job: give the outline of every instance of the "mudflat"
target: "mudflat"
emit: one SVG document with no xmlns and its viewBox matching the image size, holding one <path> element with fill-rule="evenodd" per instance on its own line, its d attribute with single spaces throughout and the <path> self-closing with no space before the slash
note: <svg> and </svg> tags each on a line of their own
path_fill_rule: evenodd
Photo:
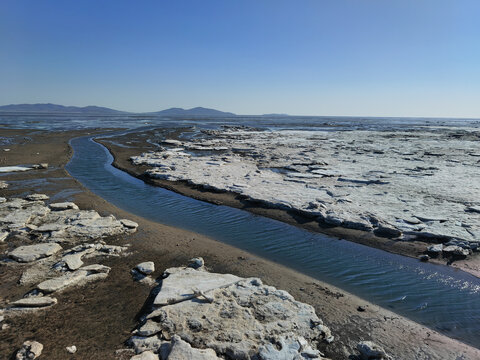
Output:
<svg viewBox="0 0 480 360">
<path fill-rule="evenodd" d="M 32 312 L 24 312 L 5 319 L 2 323 L 9 325 L 1 331 L 0 357 L 9 358 L 27 340 L 36 340 L 44 345 L 42 358 L 51 359 L 75 358 L 80 359 L 116 359 L 115 351 L 126 347 L 125 343 L 136 325 L 151 290 L 150 286 L 133 280 L 130 271 L 137 263 L 153 261 L 156 269 L 152 276 L 159 277 L 165 269 L 185 265 L 191 258 L 202 257 L 211 272 L 228 273 L 242 277 L 260 277 L 264 283 L 287 291 L 299 301 L 312 305 L 318 315 L 331 330 L 335 340 L 321 349 L 326 356 L 333 359 L 344 359 L 357 354 L 356 345 L 359 341 L 371 340 L 383 347 L 393 358 L 418 359 L 474 359 L 480 357 L 479 350 L 452 339 L 336 288 L 284 267 L 201 235 L 152 222 L 119 209 L 86 189 L 63 169 L 72 154 L 68 141 L 73 137 L 85 135 L 87 131 L 54 132 L 2 129 L 2 137 L 12 138 L 11 142 L 0 149 L 0 166 L 10 166 L 48 163 L 48 167 L 2 175 L 1 180 L 7 183 L 8 187 L 0 190 L 0 196 L 10 199 L 17 197 L 22 198 L 32 194 L 46 194 L 53 203 L 75 203 L 82 210 L 95 210 L 103 218 L 111 214 L 118 219 L 128 219 L 138 224 L 137 232 L 110 235 L 105 241 L 113 246 L 128 246 L 128 252 L 123 256 L 103 258 L 102 265 L 110 267 L 109 277 L 70 288 L 56 295 L 57 303 L 52 307 Z M 2 260 L 0 274 L 1 306 L 5 307 L 33 289 L 31 285 L 18 283 L 29 266 Z M 116 165 L 140 176 L 146 168 L 132 166 L 128 159 L 138 149 L 116 147 L 109 145 L 116 157 Z M 225 194 L 209 193 L 180 184 L 197 196 L 204 194 L 209 201 L 224 201 Z M 0 245 L 2 253 L 13 249 L 8 239 Z M 75 354 L 66 353 L 65 347 L 74 345 L 78 348 Z M 259 208 L 255 211 L 273 216 L 272 209 Z M 296 218 L 286 212 L 278 212 L 279 216 Z M 94 259 L 82 259 L 88 267 Z M 175 186 L 176 191 L 183 189 Z"/>
</svg>

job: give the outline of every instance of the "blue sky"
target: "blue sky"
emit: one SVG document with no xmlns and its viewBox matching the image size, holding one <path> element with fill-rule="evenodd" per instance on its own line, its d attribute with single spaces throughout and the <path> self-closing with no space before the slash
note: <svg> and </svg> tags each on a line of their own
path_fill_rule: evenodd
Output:
<svg viewBox="0 0 480 360">
<path fill-rule="evenodd" d="M 67 105 L 99 105 L 130 111 L 153 111 L 170 107 L 206 106 L 242 114 L 285 113 L 303 115 L 328 115 L 480 117 L 480 0 L 256 0 L 96 1 L 2 0 L 0 4 L 0 104 L 49 102 Z"/>
</svg>

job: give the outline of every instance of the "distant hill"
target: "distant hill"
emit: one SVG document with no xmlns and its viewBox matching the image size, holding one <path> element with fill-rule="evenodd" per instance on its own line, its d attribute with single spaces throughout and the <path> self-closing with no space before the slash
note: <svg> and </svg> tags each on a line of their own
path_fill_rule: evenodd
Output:
<svg viewBox="0 0 480 360">
<path fill-rule="evenodd" d="M 0 111 L 7 112 L 25 112 L 66 113 L 95 114 L 124 114 L 127 112 L 124 112 L 104 107 L 92 106 L 81 107 L 71 106 L 66 106 L 47 103 L 45 104 L 15 104 L 0 106 Z"/>
<path fill-rule="evenodd" d="M 267 117 L 286 117 L 290 116 L 288 114 L 280 113 L 272 113 L 268 114 L 264 114 L 260 116 Z"/>
<path fill-rule="evenodd" d="M 237 116 L 233 113 L 229 112 L 225 112 L 213 109 L 198 107 L 189 109 L 177 108 L 171 108 L 164 110 L 156 112 L 150 113 L 151 114 L 166 116 Z"/>
<path fill-rule="evenodd" d="M 106 115 L 111 114 L 132 114 L 130 113 L 116 110 L 104 107 L 92 106 L 81 107 L 57 105 L 58 104 L 45 103 L 47 104 L 15 104 L 0 106 L 0 112 L 23 112 L 62 113 L 95 114 L 102 114 Z M 196 107 L 191 109 L 175 108 L 171 108 L 155 112 L 145 113 L 151 115 L 170 116 L 174 117 L 179 116 L 207 116 L 211 117 L 220 116 L 236 116 L 234 113 L 224 112 L 218 110 L 200 107 Z"/>
</svg>

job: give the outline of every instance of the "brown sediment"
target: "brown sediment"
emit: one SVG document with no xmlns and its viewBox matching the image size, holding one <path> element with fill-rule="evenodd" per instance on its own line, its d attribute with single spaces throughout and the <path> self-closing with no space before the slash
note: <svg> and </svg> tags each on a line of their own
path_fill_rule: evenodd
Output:
<svg viewBox="0 0 480 360">
<path fill-rule="evenodd" d="M 232 192 L 222 191 L 213 191 L 190 183 L 186 181 L 173 181 L 151 178 L 143 173 L 151 167 L 140 165 L 133 165 L 129 157 L 138 155 L 146 151 L 155 150 L 155 146 L 144 140 L 151 138 L 156 130 L 150 130 L 142 133 L 148 136 L 138 137 L 136 133 L 114 138 L 114 142 L 108 141 L 112 139 L 97 139 L 96 141 L 106 147 L 114 158 L 113 166 L 150 184 L 164 188 L 195 199 L 219 205 L 224 205 L 249 211 L 255 214 L 271 218 L 312 231 L 347 240 L 393 253 L 416 258 L 425 253 L 426 248 L 432 244 L 416 240 L 405 241 L 376 236 L 373 232 L 369 232 L 341 227 L 335 227 L 306 216 L 301 211 L 272 208 L 261 202 L 257 202 Z M 441 257 L 429 259 L 434 263 L 451 266 L 462 270 L 480 278 L 480 256 L 476 255 L 463 259 L 452 262 Z M 174 139 L 186 129 L 169 129 L 168 137 Z M 118 146 L 115 142 L 124 143 L 128 142 L 128 147 Z M 135 141 L 131 142 L 133 137 Z"/>
<path fill-rule="evenodd" d="M 480 358 L 480 351 L 363 300 L 342 290 L 316 280 L 280 265 L 195 233 L 155 223 L 121 210 L 91 192 L 69 176 L 64 167 L 72 153 L 67 141 L 72 137 L 84 135 L 85 131 L 65 132 L 60 133 L 26 130 L 2 130 L 1 136 L 16 136 L 18 143 L 7 146 L 12 150 L 4 153 L 0 148 L 0 165 L 28 164 L 49 162 L 49 169 L 9 174 L 0 178 L 10 183 L 10 188 L 0 190 L 0 196 L 10 197 L 39 192 L 53 195 L 62 190 L 70 189 L 78 192 L 63 200 L 73 200 L 83 209 L 94 209 L 103 215 L 111 213 L 120 218 L 129 218 L 139 223 L 139 231 L 133 235 L 117 237 L 108 241 L 113 244 L 131 244 L 129 257 L 110 258 L 101 262 L 113 268 L 107 279 L 57 294 L 58 302 L 53 308 L 5 320 L 11 327 L 0 331 L 0 358 L 9 358 L 25 340 L 34 339 L 45 345 L 41 359 L 114 359 L 114 350 L 125 347 L 123 343 L 130 335 L 150 290 L 147 286 L 132 281 L 129 270 L 140 261 L 154 261 L 157 270 L 153 275 L 160 276 L 163 270 L 169 267 L 183 265 L 193 256 L 202 256 L 210 269 L 216 272 L 226 272 L 245 277 L 253 276 L 262 278 L 266 283 L 288 291 L 298 300 L 313 305 L 317 313 L 331 329 L 336 340 L 324 349 L 325 354 L 334 359 L 344 359 L 353 354 L 356 343 L 361 340 L 371 340 L 383 346 L 394 358 L 411 359 L 419 358 L 450 359 L 462 357 L 468 359 Z M 8 266 L 2 263 L 0 267 L 0 301 L 2 306 L 29 291 L 31 287 L 16 284 L 24 267 Z M 72 355 L 66 353 L 65 346 L 77 345 L 78 351 Z M 33 180 L 47 179 L 48 185 L 43 182 L 31 186 Z M 0 245 L 0 251 L 4 252 L 9 247 L 6 243 Z M 357 312 L 357 306 L 363 306 L 367 311 Z M 21 141 L 26 134 L 31 138 Z"/>
</svg>

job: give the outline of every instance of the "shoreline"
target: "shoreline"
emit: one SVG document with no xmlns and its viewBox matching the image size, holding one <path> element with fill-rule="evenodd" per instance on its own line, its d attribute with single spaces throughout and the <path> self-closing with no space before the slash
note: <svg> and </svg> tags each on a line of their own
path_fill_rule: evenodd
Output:
<svg viewBox="0 0 480 360">
<path fill-rule="evenodd" d="M 325 353 L 333 359 L 343 359 L 353 354 L 356 343 L 361 340 L 371 340 L 381 345 L 396 358 L 424 358 L 453 359 L 462 355 L 472 359 L 480 356 L 480 350 L 448 337 L 337 288 L 275 263 L 201 235 L 153 222 L 119 209 L 86 189 L 68 174 L 64 168 L 73 153 L 67 142 L 83 132 L 70 132 L 56 133 L 31 130 L 16 130 L 20 136 L 27 134 L 34 139 L 29 143 L 9 146 L 8 158 L 2 162 L 6 165 L 34 162 L 48 162 L 53 165 L 49 170 L 2 175 L 2 180 L 17 182 L 14 187 L 0 191 L 3 196 L 13 197 L 32 192 L 44 192 L 50 195 L 62 190 L 78 191 L 72 195 L 66 195 L 83 209 L 94 209 L 103 215 L 109 213 L 134 220 L 140 225 L 136 234 L 116 239 L 115 244 L 132 244 L 130 257 L 105 260 L 106 264 L 112 267 L 112 274 L 107 280 L 64 292 L 59 297 L 59 304 L 54 308 L 17 319 L 8 330 L 1 330 L 5 340 L 0 346 L 0 355 L 7 357 L 27 338 L 34 338 L 45 345 L 44 357 L 50 359 L 65 359 L 65 346 L 76 344 L 80 351 L 71 358 L 85 359 L 114 358 L 113 351 L 120 348 L 129 335 L 148 295 L 150 289 L 132 281 L 129 271 L 138 262 L 148 260 L 154 261 L 158 269 L 155 273 L 156 278 L 168 267 L 182 265 L 194 256 L 202 256 L 213 271 L 260 277 L 264 282 L 288 291 L 298 300 L 312 305 L 318 314 L 331 329 L 336 340 L 325 349 Z M 2 265 L 2 295 L 3 301 L 12 299 L 25 290 L 16 284 L 19 269 Z M 40 180 L 46 178 L 51 183 L 59 183 L 54 186 L 47 186 Z M 357 312 L 357 306 L 365 306 L 366 312 Z M 39 185 L 31 186 L 33 180 L 39 181 Z M 63 329 L 60 337 L 58 329 Z M 96 338 L 92 342 L 92 332 Z"/>
<path fill-rule="evenodd" d="M 336 238 L 346 240 L 400 255 L 418 259 L 421 255 L 425 254 L 425 247 L 433 244 L 417 240 L 404 241 L 377 236 L 371 232 L 341 227 L 336 227 L 321 223 L 317 220 L 307 216 L 294 209 L 287 210 L 278 208 L 270 207 L 264 202 L 251 200 L 233 192 L 212 190 L 183 181 L 175 181 L 155 179 L 144 174 L 150 167 L 143 165 L 133 165 L 129 158 L 150 149 L 146 147 L 141 148 L 125 147 L 119 146 L 110 142 L 105 138 L 100 137 L 93 140 L 106 147 L 114 159 L 112 166 L 151 185 L 158 186 L 185 196 L 217 205 L 227 206 L 248 211 L 254 214 L 266 217 L 308 230 Z M 465 259 L 460 259 L 451 263 L 443 257 L 431 258 L 430 262 L 441 265 L 451 266 L 480 278 L 480 256 L 476 255 Z"/>
</svg>

